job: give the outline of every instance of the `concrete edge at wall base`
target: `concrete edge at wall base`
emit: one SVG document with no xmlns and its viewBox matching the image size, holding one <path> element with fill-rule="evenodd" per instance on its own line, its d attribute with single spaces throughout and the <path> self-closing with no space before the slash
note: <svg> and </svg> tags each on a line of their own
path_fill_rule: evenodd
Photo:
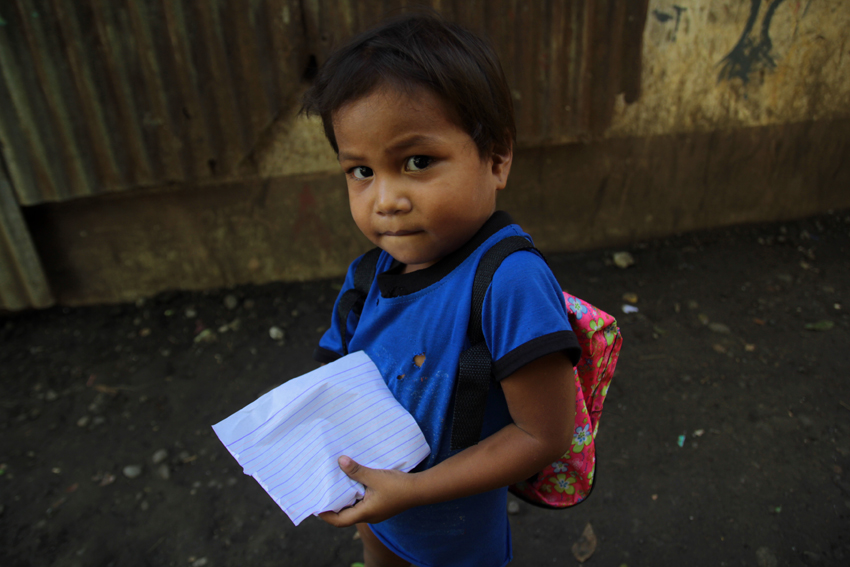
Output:
<svg viewBox="0 0 850 567">
<path fill-rule="evenodd" d="M 499 207 L 510 212 L 545 252 L 565 252 L 623 245 L 685 232 L 739 224 L 795 219 L 850 207 L 850 120 L 832 120 L 735 130 L 607 140 L 599 142 L 517 150 L 508 188 L 499 195 Z M 26 208 L 25 216 L 58 304 L 71 305 L 124 302 L 170 290 L 198 290 L 282 281 L 299 281 L 342 276 L 351 260 L 370 246 L 351 220 L 342 174 L 312 174 L 233 182 L 214 186 L 140 190 L 117 197 L 95 197 Z"/>
</svg>

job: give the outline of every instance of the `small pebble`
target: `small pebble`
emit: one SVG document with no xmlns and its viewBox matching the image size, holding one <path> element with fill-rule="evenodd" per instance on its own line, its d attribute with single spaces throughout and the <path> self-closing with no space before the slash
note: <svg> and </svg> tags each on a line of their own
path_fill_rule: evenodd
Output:
<svg viewBox="0 0 850 567">
<path fill-rule="evenodd" d="M 139 477 L 142 473 L 142 465 L 128 465 L 123 468 L 122 472 L 127 478 L 132 479 Z"/>
<path fill-rule="evenodd" d="M 194 341 L 196 343 L 211 343 L 217 341 L 217 335 L 213 330 L 209 329 L 203 329 L 199 334 L 195 336 Z"/>
<path fill-rule="evenodd" d="M 192 563 L 192 567 L 203 567 L 207 565 L 208 563 L 208 559 L 204 557 L 205 558 L 200 558 L 196 560 Z"/>
<path fill-rule="evenodd" d="M 513 501 L 508 502 L 507 509 L 508 514 L 513 515 L 517 515 L 520 511 L 520 505 L 518 502 L 511 500 Z"/>
<path fill-rule="evenodd" d="M 152 459 L 153 464 L 158 464 L 164 462 L 168 457 L 168 451 L 165 449 L 159 449 L 153 454 Z"/>
<path fill-rule="evenodd" d="M 628 252 L 620 252 L 614 253 L 613 258 L 614 263 L 617 267 L 625 269 L 635 264 L 634 257 Z"/>
<path fill-rule="evenodd" d="M 76 424 L 80 427 L 85 427 L 89 424 L 90 420 L 90 416 L 86 415 L 77 420 Z"/>
<path fill-rule="evenodd" d="M 710 330 L 716 333 L 723 334 L 730 334 L 731 332 L 730 328 L 726 324 L 718 323 L 710 323 L 708 326 Z"/>
<path fill-rule="evenodd" d="M 54 401 L 58 398 L 58 395 L 54 390 L 50 389 L 45 393 L 45 400 L 49 402 Z"/>
<path fill-rule="evenodd" d="M 164 480 L 170 480 L 170 470 L 167 464 L 163 463 L 156 469 L 156 473 L 158 477 Z"/>
<path fill-rule="evenodd" d="M 197 316 L 197 312 L 193 307 L 189 307 L 185 309 L 184 314 L 187 319 L 192 319 L 196 317 Z"/>
<path fill-rule="evenodd" d="M 284 334 L 283 330 L 276 326 L 274 326 L 269 329 L 269 335 L 272 339 L 276 340 L 280 340 L 284 338 Z"/>
<path fill-rule="evenodd" d="M 227 309 L 232 310 L 239 306 L 239 301 L 235 295 L 229 294 L 224 298 L 224 304 Z"/>
</svg>

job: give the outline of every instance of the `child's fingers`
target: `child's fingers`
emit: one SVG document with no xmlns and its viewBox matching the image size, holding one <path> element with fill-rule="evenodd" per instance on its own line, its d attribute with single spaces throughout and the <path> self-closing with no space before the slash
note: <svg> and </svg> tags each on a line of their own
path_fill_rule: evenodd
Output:
<svg viewBox="0 0 850 567">
<path fill-rule="evenodd" d="M 320 519 L 336 527 L 347 527 L 353 525 L 360 520 L 363 499 L 353 505 L 336 512 L 329 511 L 319 514 Z M 372 469 L 363 466 L 347 456 L 342 456 L 338 459 L 338 463 L 342 471 L 350 478 L 368 487 L 369 485 L 366 481 Z"/>
<path fill-rule="evenodd" d="M 362 500 L 352 506 L 342 509 L 339 513 L 330 511 L 319 514 L 319 518 L 331 525 L 335 527 L 348 527 L 358 523 L 361 513 L 357 506 Z"/>
<path fill-rule="evenodd" d="M 351 479 L 357 481 L 369 487 L 369 483 L 365 481 L 370 477 L 372 469 L 362 466 L 349 457 L 345 456 L 342 456 L 338 459 L 338 463 L 342 471 Z"/>
<path fill-rule="evenodd" d="M 336 527 L 345 527 L 363 522 L 376 523 L 384 520 L 410 507 L 409 503 L 405 502 L 404 497 L 408 492 L 406 479 L 407 475 L 398 471 L 374 469 L 361 465 L 347 456 L 342 456 L 337 460 L 341 470 L 350 478 L 366 487 L 366 493 L 363 499 L 353 505 L 338 512 L 326 512 L 319 515 L 321 519 Z"/>
</svg>

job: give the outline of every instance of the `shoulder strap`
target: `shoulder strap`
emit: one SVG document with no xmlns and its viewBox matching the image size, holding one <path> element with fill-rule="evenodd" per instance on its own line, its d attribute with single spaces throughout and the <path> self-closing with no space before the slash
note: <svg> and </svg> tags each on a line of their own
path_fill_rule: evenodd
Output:
<svg viewBox="0 0 850 567">
<path fill-rule="evenodd" d="M 467 331 L 471 346 L 461 354 L 456 385 L 452 425 L 451 450 L 462 449 L 477 444 L 480 438 L 484 417 L 487 396 L 492 378 L 492 357 L 484 339 L 482 324 L 482 315 L 484 299 L 495 273 L 504 259 L 511 254 L 520 250 L 536 250 L 528 239 L 518 236 L 512 236 L 501 240 L 485 253 L 479 262 L 474 279 L 469 323 Z"/>
<path fill-rule="evenodd" d="M 343 355 L 348 354 L 348 346 L 346 337 L 348 316 L 352 310 L 356 313 L 360 314 L 375 276 L 376 268 L 381 249 L 376 247 L 364 254 L 354 273 L 354 287 L 346 291 L 340 299 L 337 310 L 339 321 L 339 329 L 343 351 Z"/>
</svg>

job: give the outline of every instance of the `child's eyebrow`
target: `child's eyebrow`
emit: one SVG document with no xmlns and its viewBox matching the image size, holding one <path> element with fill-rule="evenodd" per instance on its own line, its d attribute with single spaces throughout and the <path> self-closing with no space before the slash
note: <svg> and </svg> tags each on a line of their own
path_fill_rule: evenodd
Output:
<svg viewBox="0 0 850 567">
<path fill-rule="evenodd" d="M 438 138 L 423 134 L 413 134 L 397 141 L 387 148 L 387 151 L 402 151 L 414 146 L 434 144 L 438 142 Z"/>
<path fill-rule="evenodd" d="M 363 161 L 363 157 L 348 153 L 340 151 L 337 156 L 338 162 L 349 161 Z"/>
<path fill-rule="evenodd" d="M 424 134 L 412 134 L 411 136 L 404 137 L 388 146 L 385 150 L 385 153 L 395 153 L 402 152 L 412 147 L 432 145 L 439 143 L 439 138 L 437 137 Z M 365 158 L 359 155 L 340 151 L 337 157 L 339 162 L 348 161 L 363 161 Z"/>
</svg>

